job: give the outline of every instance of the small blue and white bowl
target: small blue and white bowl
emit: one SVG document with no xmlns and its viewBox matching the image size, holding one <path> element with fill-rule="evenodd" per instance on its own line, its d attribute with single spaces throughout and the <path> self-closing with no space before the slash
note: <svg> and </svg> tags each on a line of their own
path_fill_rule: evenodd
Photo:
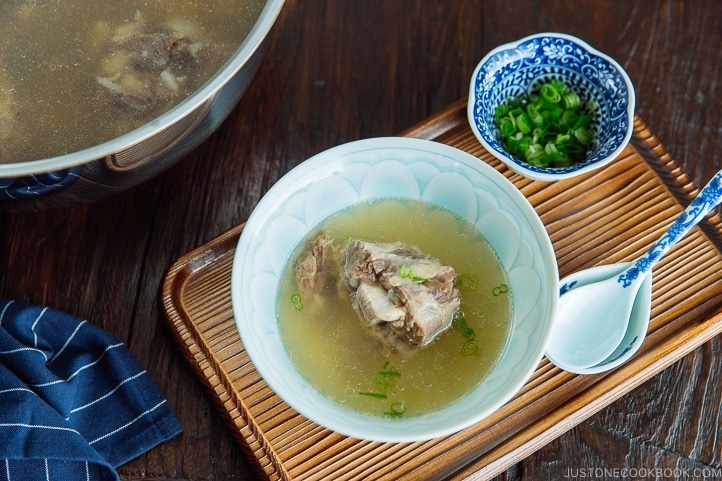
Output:
<svg viewBox="0 0 722 481">
<path fill-rule="evenodd" d="M 634 88 L 628 75 L 615 60 L 575 37 L 559 33 L 540 33 L 498 47 L 488 53 L 478 64 L 471 79 L 467 113 L 472 130 L 480 142 L 489 152 L 507 165 L 512 171 L 534 180 L 553 181 L 572 177 L 602 167 L 616 158 L 627 145 L 632 135 L 635 100 Z M 595 141 L 584 160 L 567 167 L 536 167 L 508 153 L 503 146 L 500 133 L 495 123 L 494 112 L 497 107 L 511 98 L 535 93 L 540 85 L 554 79 L 562 80 L 580 96 L 582 105 L 592 99 L 597 105 L 591 126 Z"/>
</svg>

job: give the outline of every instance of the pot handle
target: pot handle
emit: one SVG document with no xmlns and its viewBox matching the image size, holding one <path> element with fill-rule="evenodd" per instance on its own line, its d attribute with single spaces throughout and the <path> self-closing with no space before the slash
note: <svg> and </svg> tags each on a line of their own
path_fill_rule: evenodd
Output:
<svg viewBox="0 0 722 481">
<path fill-rule="evenodd" d="M 115 172 L 123 173 L 140 169 L 166 154 L 183 141 L 201 122 L 209 111 L 213 100 L 212 96 L 199 105 L 185 116 L 179 119 L 164 129 L 127 148 L 106 156 L 105 163 L 108 169 Z"/>
</svg>

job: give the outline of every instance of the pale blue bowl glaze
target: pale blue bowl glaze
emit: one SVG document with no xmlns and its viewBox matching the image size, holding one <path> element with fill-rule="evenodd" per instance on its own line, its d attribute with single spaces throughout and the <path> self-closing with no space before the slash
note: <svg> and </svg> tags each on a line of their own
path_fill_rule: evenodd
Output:
<svg viewBox="0 0 722 481">
<path fill-rule="evenodd" d="M 411 138 L 375 138 L 348 143 L 323 152 L 302 163 L 279 180 L 259 202 L 243 229 L 235 254 L 232 273 L 231 292 L 234 316 L 244 346 L 255 367 L 266 382 L 284 401 L 304 416 L 322 426 L 348 436 L 381 442 L 413 442 L 450 434 L 476 423 L 506 403 L 528 380 L 542 359 L 550 332 L 558 294 L 558 270 L 554 251 L 546 230 L 532 206 L 519 190 L 499 172 L 474 156 L 441 143 Z M 323 220 L 336 211 L 360 202 L 385 198 L 422 200 L 452 211 L 474 225 L 487 239 L 496 251 L 509 275 L 513 304 L 513 314 L 511 337 L 501 359 L 482 383 L 464 398 L 441 410 L 405 419 L 390 419 L 353 412 L 327 399 L 306 382 L 293 366 L 279 336 L 277 316 L 277 299 L 280 276 L 293 248 Z"/>
<path fill-rule="evenodd" d="M 616 61 L 576 37 L 559 33 L 542 33 L 529 36 L 517 41 L 499 46 L 487 54 L 476 67 L 471 80 L 467 112 L 471 129 L 482 145 L 515 172 L 535 180 L 552 181 L 572 177 L 603 166 L 615 159 L 628 143 L 633 131 L 635 100 L 634 88 L 628 75 Z M 494 120 L 495 109 L 510 98 L 534 94 L 539 85 L 554 79 L 562 80 L 580 95 L 583 104 L 593 99 L 598 106 L 591 126 L 597 142 L 590 150 L 585 160 L 568 167 L 544 168 L 533 166 L 511 155 L 504 149 L 499 131 Z"/>
</svg>

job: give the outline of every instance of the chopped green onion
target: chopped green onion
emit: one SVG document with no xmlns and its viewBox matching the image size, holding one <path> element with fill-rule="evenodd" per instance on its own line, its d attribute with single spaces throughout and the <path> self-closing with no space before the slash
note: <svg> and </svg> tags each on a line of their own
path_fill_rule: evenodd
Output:
<svg viewBox="0 0 722 481">
<path fill-rule="evenodd" d="M 590 123 L 592 119 L 592 116 L 587 114 L 588 115 L 580 115 L 577 120 L 574 126 L 574 128 L 585 127 L 587 127 Z"/>
<path fill-rule="evenodd" d="M 564 154 L 561 153 L 553 142 L 547 142 L 544 148 L 545 153 L 550 162 L 556 162 L 564 158 Z"/>
<path fill-rule="evenodd" d="M 464 356 L 474 355 L 480 353 L 475 331 L 469 327 L 463 314 L 464 313 L 457 313 L 452 321 L 452 328 L 462 336 L 466 340 L 461 349 L 461 354 Z"/>
<path fill-rule="evenodd" d="M 480 353 L 480 349 L 477 340 L 468 340 L 462 347 L 461 352 L 462 356 L 468 356 L 478 354 Z"/>
<path fill-rule="evenodd" d="M 476 337 L 475 331 L 468 326 L 465 319 L 463 313 L 457 313 L 454 317 L 452 321 L 452 328 L 459 333 L 463 337 L 468 340 L 474 340 Z"/>
<path fill-rule="evenodd" d="M 511 137 L 516 131 L 516 127 L 514 121 L 508 117 L 504 117 L 499 120 L 499 124 L 501 132 L 504 137 Z"/>
<path fill-rule="evenodd" d="M 407 278 L 415 282 L 419 282 L 419 283 L 431 280 L 428 278 L 415 276 L 410 268 L 404 263 L 399 270 L 399 276 L 403 278 Z"/>
<path fill-rule="evenodd" d="M 581 155 L 584 151 L 584 146 L 573 143 L 569 143 L 561 146 L 564 152 L 571 157 Z"/>
<path fill-rule="evenodd" d="M 301 298 L 299 294 L 293 294 L 290 298 L 291 301 L 294 307 L 297 311 L 299 311 L 303 309 L 303 305 L 301 301 Z"/>
<path fill-rule="evenodd" d="M 393 378 L 400 377 L 401 375 L 391 364 L 388 360 L 381 370 L 376 373 L 370 378 L 369 382 L 375 389 L 371 391 L 366 391 L 360 392 L 357 394 L 372 397 L 380 399 L 386 399 L 388 395 L 388 391 L 393 387 Z"/>
<path fill-rule="evenodd" d="M 562 99 L 562 104 L 565 109 L 575 109 L 579 107 L 581 102 L 579 95 L 575 92 L 570 90 L 563 94 Z"/>
<path fill-rule="evenodd" d="M 571 110 L 565 110 L 561 117 L 560 121 L 562 125 L 568 128 L 573 128 L 577 121 L 579 117 L 575 111 Z"/>
<path fill-rule="evenodd" d="M 373 386 L 373 390 L 357 392 L 360 395 L 382 400 L 389 398 L 389 391 L 394 389 L 395 378 L 401 377 L 401 373 L 394 368 L 389 361 L 386 361 L 381 370 L 374 374 L 369 380 L 369 384 Z M 384 416 L 398 418 L 403 416 L 406 410 L 405 403 L 403 401 L 392 403 L 389 411 L 383 412 Z"/>
<path fill-rule="evenodd" d="M 456 280 L 456 284 L 460 291 L 469 291 L 473 290 L 477 288 L 479 283 L 479 278 L 474 274 L 466 274 L 459 276 Z"/>
<path fill-rule="evenodd" d="M 531 132 L 532 128 L 531 121 L 526 113 L 523 112 L 516 116 L 515 120 L 516 122 L 516 126 L 521 133 L 527 134 Z"/>
<path fill-rule="evenodd" d="M 584 159 L 588 149 L 592 147 L 596 140 L 590 124 L 593 120 L 593 113 L 599 106 L 592 100 L 583 103 L 578 93 L 569 88 L 563 81 L 555 79 L 539 85 L 537 94 L 509 99 L 495 109 L 494 116 L 505 148 L 513 155 L 535 166 L 544 167 L 559 167 L 571 165 Z"/>
<path fill-rule="evenodd" d="M 542 85 L 540 89 L 542 95 L 544 99 L 551 103 L 556 104 L 561 100 L 561 96 L 559 92 L 552 83 L 548 83 Z"/>
<path fill-rule="evenodd" d="M 406 407 L 404 402 L 396 402 L 391 405 L 389 411 L 384 412 L 384 416 L 394 418 L 399 418 L 403 417 L 406 411 Z"/>
<path fill-rule="evenodd" d="M 496 287 L 492 290 L 492 294 L 497 297 L 508 292 L 508 286 L 505 284 L 501 284 L 501 285 Z"/>
<path fill-rule="evenodd" d="M 544 149 L 542 145 L 538 143 L 534 143 L 529 145 L 525 152 L 525 156 L 528 162 L 534 165 L 543 165 L 545 158 L 545 153 Z"/>
<path fill-rule="evenodd" d="M 498 107 L 495 111 L 495 119 L 498 124 L 509 112 L 509 108 L 506 104 L 502 104 L 498 106 Z"/>
<path fill-rule="evenodd" d="M 534 125 L 538 127 L 544 124 L 544 120 L 543 116 L 539 112 L 537 107 L 533 104 L 529 104 L 527 107 L 527 113 L 529 118 Z"/>
<path fill-rule="evenodd" d="M 386 394 L 375 392 L 359 392 L 358 394 L 360 395 L 372 397 L 379 399 L 386 399 L 388 396 Z"/>
<path fill-rule="evenodd" d="M 574 131 L 574 137 L 583 145 L 588 145 L 592 142 L 593 138 L 593 133 L 589 128 L 585 127 L 580 127 Z"/>
</svg>

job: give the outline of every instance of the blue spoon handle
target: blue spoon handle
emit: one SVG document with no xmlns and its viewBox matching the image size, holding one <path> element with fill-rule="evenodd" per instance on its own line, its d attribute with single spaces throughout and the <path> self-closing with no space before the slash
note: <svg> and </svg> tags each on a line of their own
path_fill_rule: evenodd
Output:
<svg viewBox="0 0 722 481">
<path fill-rule="evenodd" d="M 646 273 L 680 240 L 710 212 L 722 202 L 722 170 L 719 170 L 683 212 L 679 217 L 653 246 L 628 269 L 619 275 L 618 280 L 624 287 L 628 287 L 640 276 Z"/>
</svg>

